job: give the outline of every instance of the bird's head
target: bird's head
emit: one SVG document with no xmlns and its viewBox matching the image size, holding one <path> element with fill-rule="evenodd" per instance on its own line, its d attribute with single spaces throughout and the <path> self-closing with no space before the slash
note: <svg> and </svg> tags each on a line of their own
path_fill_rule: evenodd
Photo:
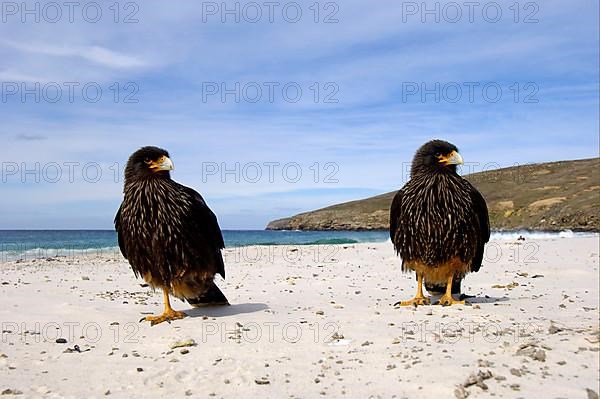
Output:
<svg viewBox="0 0 600 399">
<path fill-rule="evenodd" d="M 457 147 L 450 143 L 442 140 L 433 140 L 426 143 L 418 149 L 413 159 L 411 171 L 411 177 L 416 173 L 423 172 L 434 172 L 449 171 L 456 173 L 457 165 L 461 165 L 464 163 L 462 158 L 458 151 Z"/>
<path fill-rule="evenodd" d="M 169 157 L 169 153 L 165 150 L 157 147 L 149 146 L 139 149 L 130 156 L 125 171 L 125 176 L 126 180 L 130 179 L 156 177 L 169 177 L 169 171 L 174 170 L 174 166 L 173 163 Z"/>
</svg>

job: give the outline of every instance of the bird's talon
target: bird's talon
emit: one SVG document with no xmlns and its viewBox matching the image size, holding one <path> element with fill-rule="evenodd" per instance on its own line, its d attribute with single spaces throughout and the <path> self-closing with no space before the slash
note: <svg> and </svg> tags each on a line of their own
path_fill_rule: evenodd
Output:
<svg viewBox="0 0 600 399">
<path fill-rule="evenodd" d="M 430 305 L 430 299 L 426 297 L 416 297 L 412 299 L 407 301 L 400 301 L 393 305 L 396 307 L 401 307 L 412 306 L 416 307 L 424 305 Z"/>
<path fill-rule="evenodd" d="M 148 316 L 141 320 L 144 321 L 149 321 L 151 326 L 159 324 L 166 321 L 170 324 L 172 320 L 182 319 L 188 316 L 183 312 L 176 311 L 170 310 L 159 316 Z"/>
<path fill-rule="evenodd" d="M 438 303 L 442 306 L 448 306 L 460 304 L 464 305 L 465 303 L 465 301 L 464 300 L 460 301 L 455 300 L 452 296 L 449 296 L 445 295 L 441 297 Z"/>
</svg>

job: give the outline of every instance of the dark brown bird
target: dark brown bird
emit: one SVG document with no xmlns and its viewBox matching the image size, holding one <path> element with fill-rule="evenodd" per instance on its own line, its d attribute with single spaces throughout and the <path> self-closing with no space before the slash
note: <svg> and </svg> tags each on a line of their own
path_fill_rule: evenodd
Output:
<svg viewBox="0 0 600 399">
<path fill-rule="evenodd" d="M 167 151 L 156 147 L 143 147 L 130 156 L 125 171 L 124 198 L 114 220 L 121 252 L 131 265 L 136 277 L 141 276 L 151 287 L 163 289 L 165 309 L 161 316 L 146 316 L 143 320 L 150 321 L 152 325 L 185 317 L 185 313 L 173 310 L 170 305 L 169 294 L 187 301 L 194 307 L 215 304 L 227 305 L 228 301 L 213 281 L 217 273 L 225 279 L 225 270 L 221 251 L 224 247 L 223 237 L 216 218 L 199 193 L 172 180 L 169 173 L 174 167 Z"/>
<path fill-rule="evenodd" d="M 467 273 L 478 271 L 482 264 L 485 243 L 489 241 L 490 233 L 488 214 L 486 203 L 483 197 L 468 181 L 457 174 L 456 167 L 464 162 L 455 146 L 445 141 L 433 140 L 423 145 L 416 153 L 412 163 L 410 179 L 394 198 L 390 212 L 390 236 L 397 252 L 402 257 L 402 271 L 412 270 L 416 272 L 418 284 L 416 297 L 411 300 L 396 303 L 401 306 L 430 304 L 430 300 L 423 295 L 422 286 L 424 282 L 429 286 L 445 287 L 445 292 L 439 303 L 443 305 L 450 305 L 465 302 L 455 300 L 452 296 L 453 285 L 460 287 L 460 281 Z"/>
</svg>

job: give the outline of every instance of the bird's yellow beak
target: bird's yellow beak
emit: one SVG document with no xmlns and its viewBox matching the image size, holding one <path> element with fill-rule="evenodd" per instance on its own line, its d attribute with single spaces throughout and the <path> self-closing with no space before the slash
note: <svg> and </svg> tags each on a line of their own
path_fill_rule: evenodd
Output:
<svg viewBox="0 0 600 399">
<path fill-rule="evenodd" d="M 167 156 L 163 156 L 157 160 L 150 163 L 149 168 L 153 170 L 154 172 L 163 171 L 170 171 L 174 170 L 174 165 L 170 158 L 166 157 Z"/>
<path fill-rule="evenodd" d="M 452 165 L 460 165 L 464 164 L 463 158 L 462 157 L 458 152 L 454 151 L 451 152 L 451 153 L 446 156 L 442 154 L 439 158 L 439 162 L 444 164 L 445 166 Z"/>
</svg>

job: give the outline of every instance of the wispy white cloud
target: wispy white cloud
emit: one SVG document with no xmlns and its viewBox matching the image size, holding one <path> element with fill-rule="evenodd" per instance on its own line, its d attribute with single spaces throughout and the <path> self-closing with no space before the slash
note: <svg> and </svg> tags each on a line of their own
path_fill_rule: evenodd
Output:
<svg viewBox="0 0 600 399">
<path fill-rule="evenodd" d="M 46 82 L 51 81 L 47 77 L 43 76 L 39 76 L 30 75 L 19 72 L 12 70 L 9 69 L 0 71 L 0 80 L 4 82 L 29 82 L 33 83 L 40 82 Z"/>
<path fill-rule="evenodd" d="M 114 51 L 100 46 L 78 46 L 64 45 L 60 47 L 47 43 L 37 43 L 35 44 L 22 42 L 18 42 L 4 39 L 0 40 L 0 44 L 4 45 L 19 51 L 28 52 L 41 55 L 46 55 L 56 57 L 73 57 L 80 58 L 104 66 L 111 68 L 141 68 L 149 64 L 138 57 Z"/>
</svg>

